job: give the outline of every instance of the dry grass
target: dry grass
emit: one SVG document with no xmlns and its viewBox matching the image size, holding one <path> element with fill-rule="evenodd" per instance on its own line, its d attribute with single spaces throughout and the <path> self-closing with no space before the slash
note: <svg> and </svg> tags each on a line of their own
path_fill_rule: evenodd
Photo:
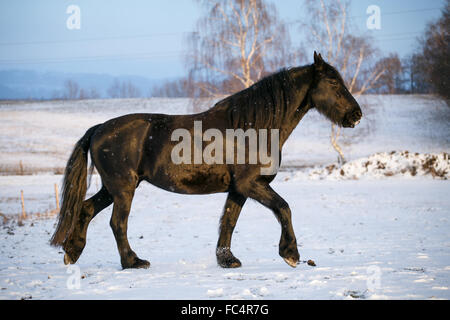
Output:
<svg viewBox="0 0 450 320">
<path fill-rule="evenodd" d="M 54 209 L 43 212 L 39 212 L 27 213 L 26 217 L 22 217 L 22 213 L 12 214 L 6 214 L 0 213 L 0 219 L 1 217 L 0 224 L 3 225 L 7 225 L 16 224 L 19 226 L 23 226 L 23 222 L 26 221 L 31 221 L 41 219 L 46 219 L 53 218 L 58 214 L 59 210 L 57 209 Z"/>
<path fill-rule="evenodd" d="M 23 165 L 20 163 L 16 165 L 0 165 L 0 175 L 2 176 L 15 175 L 32 175 L 45 173 L 62 174 L 64 173 L 64 168 L 62 167 L 32 167 Z"/>
</svg>

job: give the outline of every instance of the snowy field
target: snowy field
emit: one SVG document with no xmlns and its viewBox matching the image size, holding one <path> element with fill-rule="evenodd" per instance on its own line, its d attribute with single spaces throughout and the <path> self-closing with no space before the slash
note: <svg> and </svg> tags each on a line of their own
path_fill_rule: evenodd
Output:
<svg viewBox="0 0 450 320">
<path fill-rule="evenodd" d="M 170 193 L 144 183 L 137 189 L 129 221 L 129 242 L 140 257 L 151 261 L 151 268 L 144 270 L 121 270 L 119 256 L 109 222 L 111 207 L 99 214 L 90 225 L 86 248 L 76 265 L 69 268 L 63 264 L 63 252 L 48 245 L 56 219 L 37 216 L 55 208 L 53 183 L 61 183 L 62 176 L 54 173 L 63 167 L 73 145 L 88 127 L 117 115 L 134 112 L 189 113 L 188 103 L 182 99 L 166 99 L 0 104 L 0 212 L 9 218 L 0 228 L 0 299 L 450 299 L 450 160 L 450 112 L 446 104 L 426 96 L 370 96 L 361 98 L 366 116 L 358 128 L 343 130 L 342 144 L 348 163 L 340 168 L 335 162 L 336 156 L 329 144 L 329 123 L 317 113 L 308 114 L 293 133 L 283 152 L 284 169 L 271 185 L 290 205 L 302 263 L 293 270 L 278 256 L 279 226 L 271 212 L 251 200 L 246 203 L 234 233 L 231 251 L 243 262 L 240 269 L 223 269 L 217 266 L 215 256 L 218 224 L 226 195 L 187 196 Z M 21 210 L 20 190 L 24 191 L 26 212 L 33 217 L 18 225 L 16 216 Z M 93 194 L 100 185 L 99 176 L 94 176 L 88 194 Z M 15 175 L 20 160 L 25 171 L 40 173 L 33 175 Z M 310 266 L 305 262 L 311 259 L 317 266 Z"/>
</svg>

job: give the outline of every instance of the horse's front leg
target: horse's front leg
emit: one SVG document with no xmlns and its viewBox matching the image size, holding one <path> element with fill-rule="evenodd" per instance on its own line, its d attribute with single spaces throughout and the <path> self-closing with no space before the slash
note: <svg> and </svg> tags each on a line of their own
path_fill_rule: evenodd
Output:
<svg viewBox="0 0 450 320">
<path fill-rule="evenodd" d="M 296 238 L 294 232 L 291 219 L 291 211 L 286 201 L 280 196 L 267 184 L 255 182 L 251 184 L 245 194 L 273 211 L 281 226 L 281 236 L 279 244 L 279 255 L 284 259 L 286 263 L 292 267 L 296 267 L 299 261 L 300 257 L 297 246 Z"/>
<path fill-rule="evenodd" d="M 223 214 L 220 222 L 219 237 L 216 252 L 217 261 L 220 266 L 226 268 L 236 268 L 241 266 L 241 262 L 233 255 L 230 249 L 232 234 L 239 216 L 242 208 L 247 198 L 238 193 L 231 191 L 228 195 L 225 205 Z"/>
</svg>

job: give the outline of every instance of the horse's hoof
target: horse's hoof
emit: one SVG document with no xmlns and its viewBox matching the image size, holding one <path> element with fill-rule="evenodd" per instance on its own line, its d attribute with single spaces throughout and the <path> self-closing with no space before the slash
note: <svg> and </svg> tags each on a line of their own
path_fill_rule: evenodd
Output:
<svg viewBox="0 0 450 320">
<path fill-rule="evenodd" d="M 299 263 L 299 261 L 293 258 L 283 258 L 286 263 L 290 266 L 294 268 L 296 268 L 298 263 Z"/>
<path fill-rule="evenodd" d="M 146 260 L 141 260 L 143 259 L 136 258 L 135 262 L 131 265 L 122 265 L 123 269 L 127 269 L 131 268 L 138 269 L 148 269 L 150 266 L 150 262 Z"/>
<path fill-rule="evenodd" d="M 135 263 L 133 267 L 136 268 L 148 269 L 150 266 L 150 262 L 146 260 L 137 259 L 139 260 Z"/>
<path fill-rule="evenodd" d="M 236 261 L 230 262 L 220 262 L 218 263 L 220 267 L 225 268 L 237 268 L 241 267 L 241 263 L 237 258 Z"/>
<path fill-rule="evenodd" d="M 233 256 L 230 251 L 230 253 L 225 255 L 218 255 L 217 258 L 217 262 L 220 267 L 225 268 L 237 268 L 241 267 L 242 264 L 241 264 L 240 260 Z"/>
<path fill-rule="evenodd" d="M 71 259 L 67 253 L 65 253 L 64 258 L 64 263 L 65 265 L 72 264 L 73 264 L 73 260 Z"/>
</svg>

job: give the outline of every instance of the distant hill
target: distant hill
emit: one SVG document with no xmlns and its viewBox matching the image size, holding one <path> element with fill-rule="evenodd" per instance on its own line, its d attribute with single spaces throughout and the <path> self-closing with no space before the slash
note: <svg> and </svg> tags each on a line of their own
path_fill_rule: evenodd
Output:
<svg viewBox="0 0 450 320">
<path fill-rule="evenodd" d="M 132 83 L 139 91 L 141 97 L 148 97 L 152 87 L 165 81 L 168 79 L 150 79 L 145 77 L 129 75 L 115 76 L 104 74 L 75 73 L 53 72 L 39 72 L 28 70 L 4 70 L 0 72 L 0 99 L 41 99 L 46 100 L 61 96 L 65 90 L 64 85 L 65 81 L 70 80 L 76 83 L 79 87 L 88 92 L 93 89 L 99 94 L 99 98 L 108 98 L 107 90 L 116 80 L 122 83 Z"/>
</svg>

